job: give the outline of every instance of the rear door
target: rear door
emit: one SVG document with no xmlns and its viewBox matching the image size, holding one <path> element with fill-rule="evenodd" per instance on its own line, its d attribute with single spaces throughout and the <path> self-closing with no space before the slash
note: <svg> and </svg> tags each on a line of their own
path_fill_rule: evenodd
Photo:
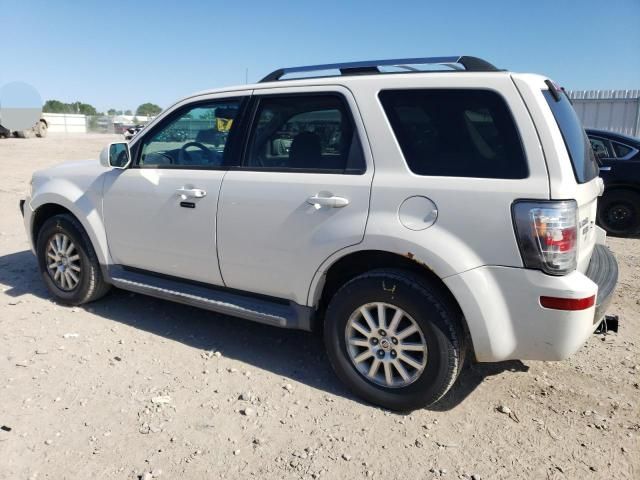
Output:
<svg viewBox="0 0 640 480">
<path fill-rule="evenodd" d="M 219 204 L 217 236 L 221 272 L 226 286 L 295 301 L 304 305 L 313 275 L 325 259 L 338 250 L 362 241 L 367 221 L 373 166 L 366 144 L 363 127 L 352 96 L 346 88 L 337 87 L 282 88 L 254 91 L 251 109 L 252 119 L 246 142 L 242 167 L 229 171 L 223 182 Z"/>
<path fill-rule="evenodd" d="M 590 142 L 597 156 L 600 151 L 600 163 L 601 161 L 600 175 L 607 186 L 618 184 L 623 185 L 637 183 L 640 179 L 639 171 L 640 161 L 640 157 L 638 146 L 629 142 L 625 143 L 621 140 L 610 140 L 593 135 L 589 135 Z"/>
</svg>

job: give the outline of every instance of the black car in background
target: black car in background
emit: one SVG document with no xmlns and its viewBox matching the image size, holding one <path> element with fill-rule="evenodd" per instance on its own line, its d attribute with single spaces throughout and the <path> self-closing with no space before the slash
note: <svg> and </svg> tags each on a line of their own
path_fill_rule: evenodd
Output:
<svg viewBox="0 0 640 480">
<path fill-rule="evenodd" d="M 640 139 L 616 133 L 601 130 L 585 129 L 600 165 L 600 173 L 605 185 L 605 192 L 599 200 L 597 217 L 599 225 L 613 235 L 630 235 L 640 233 Z"/>
</svg>

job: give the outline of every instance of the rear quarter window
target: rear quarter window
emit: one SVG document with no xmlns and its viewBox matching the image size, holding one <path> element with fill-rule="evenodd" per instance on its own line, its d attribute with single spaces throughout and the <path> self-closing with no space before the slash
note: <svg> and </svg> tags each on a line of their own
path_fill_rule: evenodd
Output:
<svg viewBox="0 0 640 480">
<path fill-rule="evenodd" d="M 497 92 L 475 89 L 413 89 L 409 90 L 387 90 L 380 92 L 379 98 L 410 170 L 417 175 L 512 179 L 521 179 L 528 177 L 528 167 L 519 134 L 510 111 L 502 97 Z"/>
<path fill-rule="evenodd" d="M 561 133 L 574 170 L 575 177 L 578 183 L 586 183 L 597 177 L 599 173 L 598 167 L 593 150 L 579 118 L 565 93 L 561 91 L 557 91 L 557 98 L 548 90 L 543 90 L 543 94 L 552 112 Z"/>
</svg>

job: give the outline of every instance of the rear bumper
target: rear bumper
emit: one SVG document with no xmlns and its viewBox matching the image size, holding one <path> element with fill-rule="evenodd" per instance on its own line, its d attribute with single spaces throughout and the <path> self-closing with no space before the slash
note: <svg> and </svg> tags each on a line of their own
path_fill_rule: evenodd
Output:
<svg viewBox="0 0 640 480">
<path fill-rule="evenodd" d="M 481 362 L 490 362 L 516 359 L 527 360 L 563 360 L 578 350 L 595 330 L 611 300 L 617 279 L 617 264 L 611 252 L 605 246 L 597 246 L 586 274 L 576 271 L 564 276 L 551 276 L 535 270 L 493 266 L 483 266 L 443 280 L 459 302 L 468 325 L 476 359 Z M 544 308 L 540 303 L 540 296 L 580 299 L 589 297 L 597 294 L 596 305 L 577 311 L 567 311 Z"/>
<path fill-rule="evenodd" d="M 618 265 L 615 257 L 609 249 L 603 245 L 596 245 L 593 252 L 588 268 L 585 275 L 597 285 L 598 289 L 594 319 L 594 325 L 596 325 L 602 320 L 611 301 L 618 279 Z"/>
</svg>

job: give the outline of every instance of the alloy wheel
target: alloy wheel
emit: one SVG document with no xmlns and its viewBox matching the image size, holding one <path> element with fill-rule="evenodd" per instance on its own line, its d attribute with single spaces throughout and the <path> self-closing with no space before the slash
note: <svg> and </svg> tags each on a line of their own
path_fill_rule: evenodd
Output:
<svg viewBox="0 0 640 480">
<path fill-rule="evenodd" d="M 56 286 L 65 291 L 71 291 L 75 289 L 79 283 L 81 278 L 82 270 L 80 255 L 74 243 L 69 236 L 63 233 L 56 233 L 50 238 L 47 246 L 46 255 L 47 272 L 54 282 Z"/>
<path fill-rule="evenodd" d="M 346 325 L 345 338 L 349 358 L 359 373 L 368 380 L 380 386 L 391 388 L 407 387 L 419 378 L 427 364 L 427 344 L 423 333 L 417 322 L 401 308 L 387 303 L 376 302 L 363 305 L 353 312 Z"/>
</svg>

